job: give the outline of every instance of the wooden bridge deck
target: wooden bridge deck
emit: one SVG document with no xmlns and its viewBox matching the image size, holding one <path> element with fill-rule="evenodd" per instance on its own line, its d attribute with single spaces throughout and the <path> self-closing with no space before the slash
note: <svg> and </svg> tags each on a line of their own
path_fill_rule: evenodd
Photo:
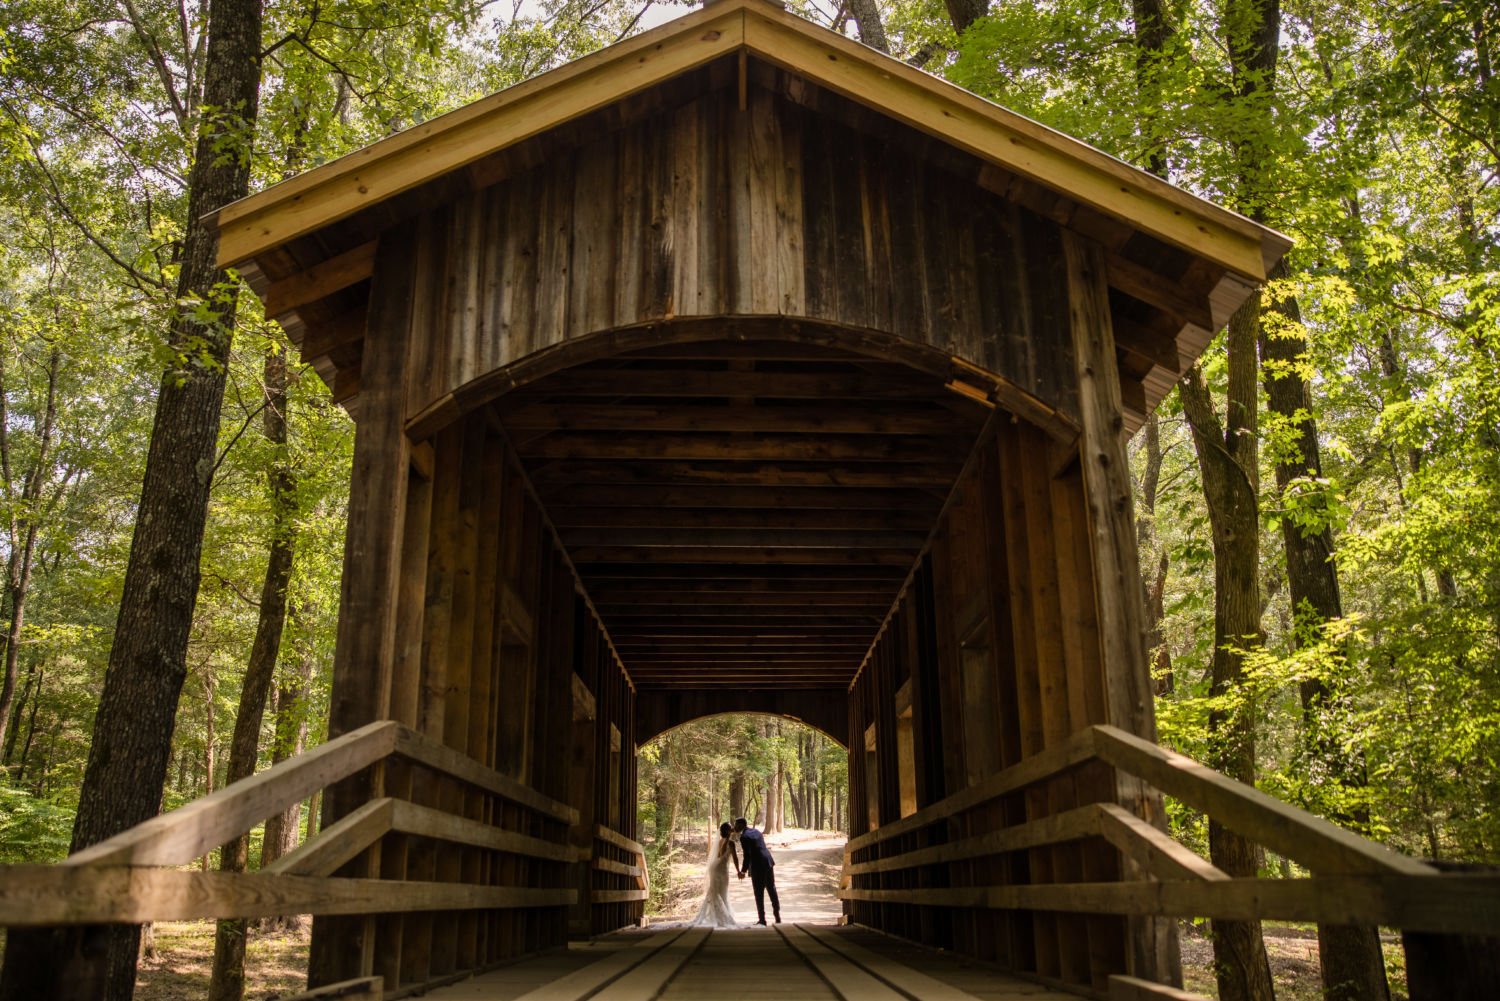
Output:
<svg viewBox="0 0 1500 1001">
<path fill-rule="evenodd" d="M 613 1001 L 685 1001 L 709 998 L 772 998 L 783 1001 L 1072 1001 L 1079 995 L 991 971 L 971 961 L 898 941 L 862 928 L 807 924 L 787 924 L 772 928 L 628 930 L 428 992 L 430 1001 L 582 1001 L 590 997 Z"/>
</svg>

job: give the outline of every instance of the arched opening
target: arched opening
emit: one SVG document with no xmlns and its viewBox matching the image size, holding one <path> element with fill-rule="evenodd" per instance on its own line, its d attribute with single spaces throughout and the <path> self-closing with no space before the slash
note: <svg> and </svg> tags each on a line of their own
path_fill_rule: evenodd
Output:
<svg viewBox="0 0 1500 1001">
<path fill-rule="evenodd" d="M 720 825 L 741 816 L 763 833 L 776 861 L 776 879 L 786 920 L 835 920 L 841 911 L 836 892 L 847 828 L 849 764 L 845 748 L 828 733 L 786 716 L 760 713 L 721 713 L 682 722 L 640 745 L 637 758 L 637 832 L 650 871 L 652 892 L 645 912 L 652 922 L 692 919 L 704 896 L 704 870 Z M 756 919 L 749 886 L 730 885 L 730 901 L 738 918 L 747 921 Z"/>
</svg>

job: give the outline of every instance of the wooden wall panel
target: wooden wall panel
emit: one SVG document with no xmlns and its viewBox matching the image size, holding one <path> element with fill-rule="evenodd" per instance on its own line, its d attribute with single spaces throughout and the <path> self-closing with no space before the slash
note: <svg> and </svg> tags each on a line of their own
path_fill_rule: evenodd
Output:
<svg viewBox="0 0 1500 1001">
<path fill-rule="evenodd" d="M 418 239 L 421 257 L 407 415 L 415 416 L 471 382 L 560 343 L 609 330 L 686 317 L 751 316 L 806 317 L 853 329 L 881 331 L 995 372 L 1064 414 L 1075 415 L 1077 401 L 1058 228 L 1054 223 L 882 140 L 768 90 L 752 86 L 742 110 L 732 89 L 718 90 L 601 136 L 426 214 Z"/>
</svg>

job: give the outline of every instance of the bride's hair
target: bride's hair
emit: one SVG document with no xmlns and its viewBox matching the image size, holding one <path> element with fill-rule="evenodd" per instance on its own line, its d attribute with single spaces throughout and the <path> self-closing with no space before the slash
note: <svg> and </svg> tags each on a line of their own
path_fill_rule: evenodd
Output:
<svg viewBox="0 0 1500 1001">
<path fill-rule="evenodd" d="M 719 831 L 721 837 L 729 837 L 732 830 L 730 823 L 725 822 L 720 824 Z"/>
</svg>

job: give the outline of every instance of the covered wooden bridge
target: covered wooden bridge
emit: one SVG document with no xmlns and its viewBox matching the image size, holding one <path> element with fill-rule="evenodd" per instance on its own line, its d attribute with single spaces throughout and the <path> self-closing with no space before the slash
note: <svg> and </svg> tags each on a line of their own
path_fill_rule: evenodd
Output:
<svg viewBox="0 0 1500 1001">
<path fill-rule="evenodd" d="M 848 921 L 1090 996 L 1175 997 L 1177 915 L 1391 924 L 1434 936 L 1500 932 L 1495 880 L 1441 875 L 1156 747 L 1125 440 L 1287 248 L 1285 238 L 974 96 L 757 0 L 725 0 L 221 209 L 221 261 L 245 275 L 358 423 L 329 744 L 46 869 L 12 869 L 0 881 L 0 921 L 14 925 L 313 911 L 312 986 L 370 977 L 388 997 L 407 995 L 638 923 L 648 891 L 636 827 L 635 748 L 655 734 L 705 714 L 750 710 L 804 719 L 849 747 L 852 808 L 843 894 Z M 238 877 L 155 868 L 182 864 L 325 785 L 322 834 L 265 872 Z M 1160 794 L 1169 794 L 1309 868 L 1310 880 L 1231 879 L 1166 836 Z M 829 986 L 851 939 L 788 928 L 762 944 L 802 955 Z M 615 951 L 658 966 L 703 942 L 669 935 Z M 930 983 L 865 969 L 898 997 L 952 997 Z"/>
</svg>

